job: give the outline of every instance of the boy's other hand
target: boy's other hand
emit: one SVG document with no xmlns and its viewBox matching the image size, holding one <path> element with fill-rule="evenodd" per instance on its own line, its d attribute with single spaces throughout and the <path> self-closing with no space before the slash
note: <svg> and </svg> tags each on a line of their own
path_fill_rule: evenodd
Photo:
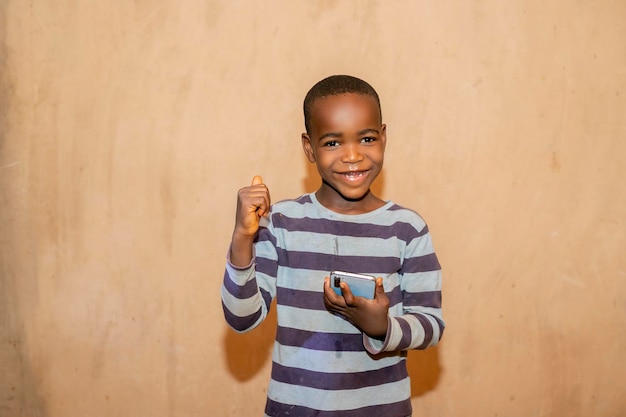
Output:
<svg viewBox="0 0 626 417">
<path fill-rule="evenodd" d="M 353 295 L 348 285 L 343 281 L 340 285 L 343 296 L 337 295 L 331 287 L 329 277 L 325 277 L 324 284 L 324 304 L 329 311 L 345 318 L 362 331 L 369 336 L 373 338 L 384 338 L 387 332 L 388 322 L 389 299 L 386 294 L 380 277 L 376 279 L 376 283 L 374 299 L 368 299 Z"/>
<path fill-rule="evenodd" d="M 269 214 L 271 202 L 268 188 L 263 182 L 262 177 L 257 175 L 253 179 L 251 185 L 238 190 L 237 210 L 235 230 L 235 234 L 241 237 L 253 239 L 259 227 L 259 222 L 260 218 Z"/>
<path fill-rule="evenodd" d="M 264 184 L 261 176 L 254 176 L 251 185 L 238 190 L 236 219 L 234 232 L 232 238 L 230 254 L 230 261 L 234 266 L 244 267 L 250 263 L 252 259 L 252 248 L 254 238 L 259 228 L 259 222 L 261 217 L 268 216 L 270 210 L 271 202 L 268 187 Z"/>
</svg>

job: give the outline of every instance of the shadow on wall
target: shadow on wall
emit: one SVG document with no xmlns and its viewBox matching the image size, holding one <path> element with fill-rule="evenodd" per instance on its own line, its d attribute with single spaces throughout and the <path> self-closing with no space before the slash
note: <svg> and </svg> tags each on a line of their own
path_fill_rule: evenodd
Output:
<svg viewBox="0 0 626 417">
<path fill-rule="evenodd" d="M 411 397 L 420 397 L 435 389 L 439 382 L 442 371 L 440 364 L 439 357 L 438 346 L 424 350 L 414 350 L 408 352 L 407 365 L 408 371 L 411 378 Z"/>
<path fill-rule="evenodd" d="M 224 351 L 226 355 L 227 364 L 229 372 L 240 382 L 244 382 L 252 378 L 261 371 L 266 364 L 271 360 L 271 349 L 272 351 L 277 325 L 275 301 L 271 307 L 267 317 L 261 325 L 247 333 L 240 334 L 230 329 L 227 331 L 224 341 Z"/>
</svg>

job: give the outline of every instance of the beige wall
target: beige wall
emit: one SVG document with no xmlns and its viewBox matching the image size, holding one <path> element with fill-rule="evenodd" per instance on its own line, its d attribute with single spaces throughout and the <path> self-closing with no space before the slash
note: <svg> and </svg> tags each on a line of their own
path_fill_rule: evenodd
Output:
<svg viewBox="0 0 626 417">
<path fill-rule="evenodd" d="M 308 87 L 330 73 L 350 73 L 368 79 L 380 92 L 389 140 L 385 174 L 376 186 L 381 195 L 419 210 L 428 220 L 445 273 L 444 310 L 448 328 L 439 348 L 409 354 L 415 416 L 621 416 L 626 414 L 626 230 L 626 3 L 622 1 L 330 1 L 133 1 L 90 2 L 9 0 L 0 2 L 0 275 L 0 416 L 253 416 L 262 413 L 275 318 L 251 334 L 235 335 L 224 324 L 219 296 L 224 256 L 231 232 L 236 190 L 257 174 L 263 175 L 275 201 L 315 189 L 317 178 L 300 151 L 301 102 Z"/>
</svg>

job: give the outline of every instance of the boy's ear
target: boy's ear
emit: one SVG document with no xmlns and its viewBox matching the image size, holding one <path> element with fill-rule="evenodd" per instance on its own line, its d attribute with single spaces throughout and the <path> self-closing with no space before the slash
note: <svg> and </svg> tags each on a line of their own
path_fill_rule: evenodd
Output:
<svg viewBox="0 0 626 417">
<path fill-rule="evenodd" d="M 386 144 L 386 124 L 382 124 L 381 127 L 381 139 L 383 142 L 383 149 L 385 148 Z"/>
<path fill-rule="evenodd" d="M 311 140 L 307 133 L 302 133 L 301 140 L 303 149 L 306 155 L 308 160 L 312 163 L 316 162 L 316 160 L 314 152 L 312 147 Z"/>
</svg>

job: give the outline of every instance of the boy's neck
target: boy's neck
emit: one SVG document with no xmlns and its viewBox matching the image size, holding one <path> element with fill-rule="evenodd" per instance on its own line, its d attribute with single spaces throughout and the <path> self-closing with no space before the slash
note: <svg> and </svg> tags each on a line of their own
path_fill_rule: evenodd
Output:
<svg viewBox="0 0 626 417">
<path fill-rule="evenodd" d="M 362 198 L 355 200 L 350 200 L 344 198 L 333 190 L 330 191 L 322 187 L 316 191 L 315 196 L 319 203 L 329 210 L 341 214 L 354 215 L 367 213 L 375 210 L 385 205 L 387 203 L 376 196 L 369 190 Z"/>
</svg>

